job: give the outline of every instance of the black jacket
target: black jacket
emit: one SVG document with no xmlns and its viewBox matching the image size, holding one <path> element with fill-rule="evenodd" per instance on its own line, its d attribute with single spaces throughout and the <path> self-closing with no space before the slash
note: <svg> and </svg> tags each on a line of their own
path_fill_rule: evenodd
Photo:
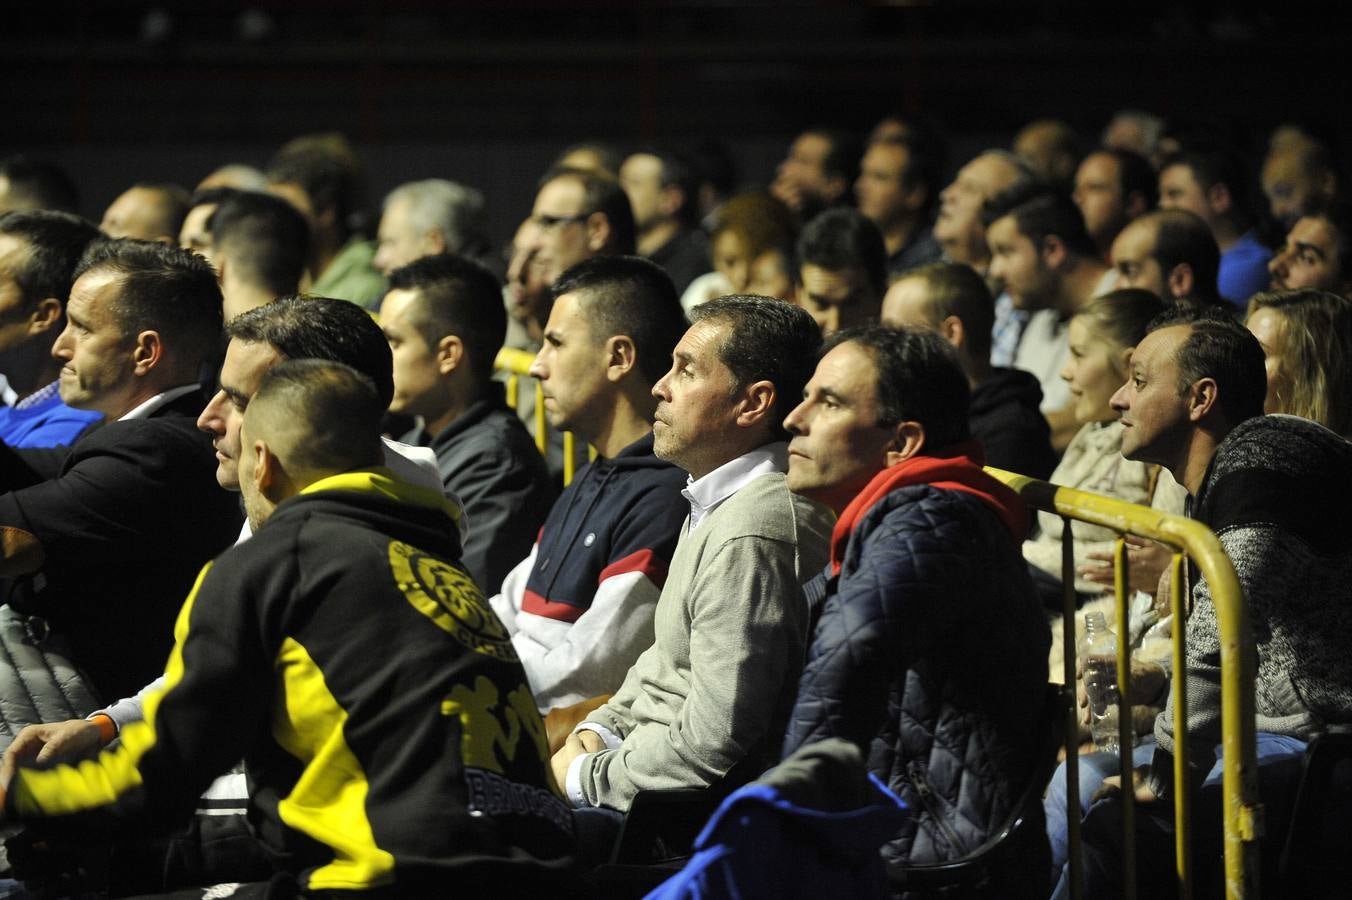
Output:
<svg viewBox="0 0 1352 900">
<path fill-rule="evenodd" d="M 1023 370 L 996 367 L 989 378 L 972 392 L 969 420 L 971 434 L 984 446 L 986 464 L 1045 481 L 1056 467 L 1057 457 L 1051 446 L 1049 427 L 1039 408 L 1042 398 L 1041 386 L 1035 376 Z"/>
<path fill-rule="evenodd" d="M 445 509 L 377 468 L 327 478 L 281 504 L 255 536 L 205 567 L 178 620 L 163 687 L 146 698 L 146 719 L 122 730 L 119 747 L 80 767 L 20 771 L 9 787 L 8 810 L 20 818 L 56 819 L 57 826 L 115 824 L 124 820 L 184 821 L 209 781 L 243 757 L 250 784 L 250 818 L 259 837 L 306 891 L 355 891 L 391 885 L 430 897 L 465 877 L 495 873 L 511 888 L 511 873 L 537 873 L 537 859 L 564 859 L 572 848 L 570 811 L 547 785 L 547 737 L 510 639 L 473 582 L 458 568 L 458 535 Z"/>
<path fill-rule="evenodd" d="M 38 538 L 45 558 L 37 574 L 12 581 L 7 600 L 18 612 L 40 618 L 67 641 L 73 660 L 90 678 L 95 692 L 105 703 L 134 692 L 161 673 L 172 642 L 173 620 L 202 565 L 235 541 L 242 519 L 237 496 L 218 486 L 211 437 L 196 428 L 196 419 L 206 401 L 196 391 L 164 406 L 148 418 L 107 423 L 74 443 L 57 476 L 0 495 L 0 527 L 18 528 Z M 0 452 L 0 469 L 7 484 L 32 475 L 20 458 L 7 448 Z M 0 666 L 0 679 L 17 676 L 10 667 Z"/>
<path fill-rule="evenodd" d="M 516 414 L 504 402 L 502 385 L 493 383 L 490 396 L 470 406 L 463 414 L 433 437 L 421 428 L 406 437 L 404 441 L 433 449 L 446 491 L 458 498 L 468 517 L 469 533 L 463 550 L 463 564 L 487 596 L 497 593 L 507 572 L 528 555 L 556 496 L 544 459 Z"/>
</svg>

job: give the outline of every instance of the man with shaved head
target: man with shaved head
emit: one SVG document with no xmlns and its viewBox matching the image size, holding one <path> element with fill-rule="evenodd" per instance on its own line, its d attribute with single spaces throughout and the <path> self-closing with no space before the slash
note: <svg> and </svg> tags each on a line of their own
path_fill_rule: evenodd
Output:
<svg viewBox="0 0 1352 900">
<path fill-rule="evenodd" d="M 181 227 L 189 208 L 189 192 L 181 186 L 173 184 L 137 184 L 125 191 L 114 200 L 104 213 L 100 228 L 110 237 L 164 242 L 171 244 L 177 243 Z"/>
</svg>

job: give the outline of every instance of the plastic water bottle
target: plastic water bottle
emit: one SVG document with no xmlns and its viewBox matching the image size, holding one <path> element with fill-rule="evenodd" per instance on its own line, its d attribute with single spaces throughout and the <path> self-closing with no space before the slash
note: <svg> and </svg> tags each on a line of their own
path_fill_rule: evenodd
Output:
<svg viewBox="0 0 1352 900">
<path fill-rule="evenodd" d="M 1116 664 L 1116 636 L 1108 629 L 1103 612 L 1091 612 L 1086 617 L 1086 632 L 1079 645 L 1079 653 L 1083 666 L 1083 682 L 1089 701 L 1091 734 L 1098 751 L 1116 753 L 1119 749 L 1119 699 Z"/>
</svg>

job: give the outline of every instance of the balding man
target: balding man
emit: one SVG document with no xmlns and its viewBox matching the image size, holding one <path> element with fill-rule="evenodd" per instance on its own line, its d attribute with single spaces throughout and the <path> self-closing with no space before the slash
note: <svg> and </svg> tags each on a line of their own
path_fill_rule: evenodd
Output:
<svg viewBox="0 0 1352 900">
<path fill-rule="evenodd" d="M 380 466 L 382 401 L 369 379 L 339 363 L 298 359 L 270 369 L 243 418 L 240 482 L 255 537 L 204 568 L 179 617 L 164 686 L 147 700 L 146 719 L 124 730 L 121 747 L 81 766 L 45 771 L 20 768 L 7 780 L 6 815 L 22 819 L 62 818 L 56 830 L 108 816 L 161 826 L 178 824 L 202 785 L 243 757 L 251 786 L 251 813 L 284 878 L 305 894 L 396 889 L 423 896 L 460 879 L 491 879 L 514 893 L 544 891 L 547 863 L 571 852 L 567 810 L 550 788 L 543 725 L 506 633 L 461 565 L 454 517 L 440 496 L 411 489 Z M 234 896 L 265 896 L 267 885 L 237 887 Z"/>
<path fill-rule="evenodd" d="M 125 191 L 112 202 L 103 215 L 101 229 L 110 237 L 162 242 L 172 244 L 177 243 L 181 227 L 189 208 L 189 192 L 181 186 L 172 184 L 137 184 Z"/>
</svg>

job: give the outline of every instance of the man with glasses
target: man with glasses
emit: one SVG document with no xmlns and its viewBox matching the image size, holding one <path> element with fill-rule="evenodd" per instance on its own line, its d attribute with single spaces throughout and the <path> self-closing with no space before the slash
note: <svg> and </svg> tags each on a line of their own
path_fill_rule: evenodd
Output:
<svg viewBox="0 0 1352 900">
<path fill-rule="evenodd" d="M 572 168 L 550 169 L 541 180 L 531 217 L 536 226 L 534 249 L 536 263 L 542 267 L 546 283 L 552 284 L 563 271 L 584 260 L 600 255 L 632 255 L 635 251 L 635 224 L 628 197 L 615 179 Z"/>
</svg>

